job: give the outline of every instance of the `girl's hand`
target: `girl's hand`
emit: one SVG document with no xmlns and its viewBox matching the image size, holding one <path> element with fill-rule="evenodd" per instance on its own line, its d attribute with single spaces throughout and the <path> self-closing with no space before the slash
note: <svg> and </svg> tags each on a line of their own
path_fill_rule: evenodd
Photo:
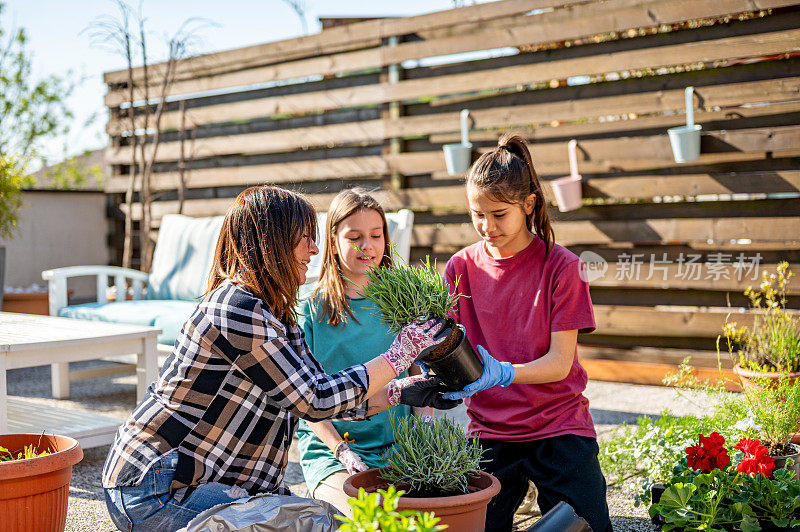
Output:
<svg viewBox="0 0 800 532">
<path fill-rule="evenodd" d="M 515 375 L 515 370 L 512 364 L 508 362 L 500 362 L 493 358 L 482 346 L 478 345 L 477 349 L 482 359 L 484 366 L 484 370 L 482 376 L 476 381 L 466 386 L 462 391 L 450 392 L 443 395 L 444 399 L 449 399 L 456 400 L 471 396 L 475 393 L 479 392 L 497 385 L 505 387 L 513 382 Z"/>
<path fill-rule="evenodd" d="M 461 400 L 452 400 L 443 398 L 443 393 L 449 389 L 439 377 L 425 377 L 421 375 L 392 380 L 387 387 L 387 396 L 390 406 L 396 406 L 403 404 L 414 407 L 432 407 L 438 409 L 445 410 L 453 408 L 462 402 Z"/>
<path fill-rule="evenodd" d="M 346 469 L 350 475 L 369 469 L 367 466 L 356 452 L 352 451 L 346 441 L 342 441 L 337 446 L 334 451 L 335 456 Z"/>
<path fill-rule="evenodd" d="M 396 376 L 409 368 L 421 355 L 430 351 L 441 343 L 445 341 L 447 337 L 442 330 L 443 320 L 431 319 L 423 323 L 412 322 L 402 328 L 388 350 L 381 355 L 392 367 Z"/>
</svg>

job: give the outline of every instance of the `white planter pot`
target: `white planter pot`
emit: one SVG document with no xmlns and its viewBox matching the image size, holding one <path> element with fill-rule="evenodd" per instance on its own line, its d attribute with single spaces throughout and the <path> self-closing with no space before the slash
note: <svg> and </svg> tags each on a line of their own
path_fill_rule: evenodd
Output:
<svg viewBox="0 0 800 532">
<path fill-rule="evenodd" d="M 575 176 L 572 175 L 564 177 L 558 178 L 552 181 L 551 184 L 558 207 L 561 212 L 565 212 L 581 208 L 582 206 L 582 191 L 581 182 L 582 180 L 580 175 Z"/>
<path fill-rule="evenodd" d="M 449 175 L 461 174 L 465 173 L 469 169 L 471 162 L 472 143 L 454 143 L 442 145 L 444 153 L 447 171 Z"/>
<path fill-rule="evenodd" d="M 667 131 L 671 143 L 674 159 L 678 163 L 688 162 L 699 158 L 700 150 L 701 124 L 694 124 L 691 127 L 686 125 L 670 128 Z"/>
</svg>

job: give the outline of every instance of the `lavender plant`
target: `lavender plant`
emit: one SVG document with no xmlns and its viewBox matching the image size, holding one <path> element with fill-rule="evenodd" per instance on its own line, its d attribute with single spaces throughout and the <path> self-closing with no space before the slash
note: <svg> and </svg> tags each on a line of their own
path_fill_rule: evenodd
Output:
<svg viewBox="0 0 800 532">
<path fill-rule="evenodd" d="M 424 420 L 417 417 L 408 417 L 397 420 L 390 416 L 395 442 L 384 454 L 384 460 L 390 468 L 380 476 L 390 483 L 409 487 L 410 496 L 428 496 L 467 493 L 469 478 L 478 475 L 484 451 L 479 445 L 477 437 L 470 441 L 459 426 L 453 421 L 447 418 Z"/>
<path fill-rule="evenodd" d="M 376 303 L 381 319 L 393 332 L 398 332 L 401 328 L 419 317 L 428 317 L 444 318 L 454 309 L 459 296 L 451 293 L 445 280 L 436 270 L 435 263 L 431 263 L 428 255 L 419 267 L 411 267 L 392 251 L 394 264 L 389 267 L 376 267 L 369 271 L 369 282 L 359 294 Z"/>
</svg>

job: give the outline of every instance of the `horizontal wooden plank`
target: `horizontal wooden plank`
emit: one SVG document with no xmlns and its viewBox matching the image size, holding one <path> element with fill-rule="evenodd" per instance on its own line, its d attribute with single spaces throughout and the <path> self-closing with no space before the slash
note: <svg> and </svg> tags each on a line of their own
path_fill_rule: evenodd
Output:
<svg viewBox="0 0 800 532">
<path fill-rule="evenodd" d="M 259 182 L 279 182 L 283 180 L 310 180 L 312 174 L 317 178 L 371 175 L 375 176 L 392 172 L 408 175 L 442 172 L 446 168 L 441 150 L 422 152 L 404 153 L 393 155 L 351 158 L 342 158 L 264 165 L 258 170 L 231 169 L 228 175 L 219 169 L 194 170 L 186 185 L 190 188 L 200 187 L 209 182 L 198 175 L 220 175 L 224 180 L 216 182 L 217 186 L 236 184 L 230 174 L 245 172 L 267 171 Z M 695 164 L 710 164 L 716 160 L 745 160 L 747 154 L 761 154 L 769 152 L 774 156 L 794 153 L 800 144 L 800 127 L 794 126 L 703 133 L 702 154 Z M 579 142 L 579 172 L 593 172 L 603 168 L 623 168 L 625 163 L 616 157 L 624 156 L 628 162 L 639 160 L 641 168 L 657 168 L 675 165 L 667 135 L 661 135 L 631 138 L 592 139 Z M 535 167 L 540 174 L 546 175 L 558 168 L 566 169 L 566 141 L 534 143 L 531 147 Z M 151 185 L 155 191 L 178 186 L 176 172 L 164 175 L 156 175 Z M 111 177 L 106 184 L 106 191 L 123 191 L 127 185 L 127 177 Z M 119 164 L 124 161 L 117 148 L 108 148 L 107 161 L 111 164 Z M 236 150 L 236 142 L 222 138 L 221 142 Z M 306 176 L 298 177 L 300 168 L 308 168 Z"/>
<path fill-rule="evenodd" d="M 539 131 L 542 124 L 569 122 L 613 115 L 668 113 L 684 109 L 683 89 L 665 89 L 659 85 L 654 85 L 654 90 L 634 90 L 607 96 L 587 97 L 580 95 L 570 98 L 531 104 L 518 104 L 471 110 L 471 129 L 478 130 L 472 134 L 475 140 L 483 140 L 481 129 L 519 127 L 536 124 Z M 726 69 L 720 69 L 720 82 L 695 88 L 698 103 L 698 119 L 718 107 L 723 108 L 756 103 L 795 100 L 800 94 L 800 78 L 792 77 L 732 83 L 724 80 Z M 383 130 L 367 128 L 348 132 L 352 136 L 344 136 L 335 128 L 314 130 L 314 138 L 327 144 L 386 138 L 438 134 L 460 131 L 460 112 L 443 112 L 386 120 Z M 247 120 L 259 111 L 242 106 L 231 108 L 229 118 L 224 119 L 215 107 L 197 108 L 191 111 L 191 123 L 200 126 L 215 120 Z M 112 117 L 107 126 L 108 133 L 113 136 L 130 129 L 129 120 Z M 163 116 L 162 129 L 178 129 L 182 126 L 180 113 L 167 113 Z M 619 83 L 604 83 L 597 86 L 612 89 Z M 453 137 L 445 137 L 449 140 L 433 138 L 433 142 L 448 141 Z M 692 83 L 688 75 L 678 75 L 677 78 L 687 77 L 686 83 Z M 547 91 L 555 98 L 560 91 Z M 621 86 L 629 86 L 631 81 L 623 81 Z M 531 131 L 530 138 L 537 138 L 536 133 Z M 257 107 L 259 100 L 252 100 Z M 300 148 L 306 144 L 296 144 Z M 243 117 L 238 112 L 246 113 Z"/>
<path fill-rule="evenodd" d="M 663 385 L 663 379 L 678 370 L 678 365 L 600 359 L 596 358 L 588 358 L 579 360 L 587 373 L 589 379 L 594 380 L 659 386 Z M 696 368 L 695 373 L 698 379 L 702 381 L 707 379 L 713 382 L 721 381 L 729 391 L 740 391 L 736 376 L 731 370 L 723 370 L 720 374 L 717 370 L 705 368 Z"/>
<path fill-rule="evenodd" d="M 606 171 L 611 168 L 625 169 L 667 167 L 674 164 L 671 147 L 666 134 L 645 137 L 610 139 L 592 139 L 578 142 L 578 164 L 580 172 Z M 800 128 L 795 126 L 731 131 L 703 132 L 701 156 L 693 165 L 712 164 L 717 161 L 747 159 L 747 155 L 771 152 L 776 156 L 782 153 L 791 154 L 796 153 L 800 136 Z M 392 169 L 404 175 L 410 175 L 435 172 L 445 170 L 444 158 L 440 151 L 428 151 L 385 156 Z M 536 143 L 530 146 L 535 168 L 542 175 L 552 175 L 554 168 L 568 170 L 567 159 L 567 141 Z M 626 168 L 626 162 L 641 161 Z M 477 151 L 487 151 L 492 148 L 484 148 Z"/>
<path fill-rule="evenodd" d="M 661 128 L 665 129 L 685 123 L 683 115 L 654 116 L 610 122 L 584 122 L 588 118 L 596 118 L 601 111 L 605 116 L 628 109 L 632 116 L 683 109 L 684 92 L 675 90 L 655 93 L 620 97 L 589 99 L 585 101 L 543 104 L 494 109 L 472 113 L 477 124 L 486 128 L 513 128 L 547 119 L 551 116 L 560 116 L 556 123 L 575 116 L 576 106 L 588 113 L 581 115 L 582 123 L 553 127 L 539 125 L 518 130 L 531 142 L 552 138 L 577 137 L 613 132 L 623 136 L 631 130 Z M 234 154 L 268 153 L 363 142 L 380 142 L 387 138 L 422 135 L 452 129 L 459 119 L 455 113 L 443 113 L 429 116 L 407 117 L 396 120 L 366 120 L 357 122 L 196 139 L 190 147 L 195 158 Z M 766 96 L 772 100 L 796 97 L 800 94 L 800 77 L 790 80 L 773 80 L 697 90 L 707 108 L 758 103 Z M 800 109 L 800 103 L 790 102 L 752 108 L 708 112 L 697 110 L 695 121 L 708 129 L 708 122 L 736 117 L 737 121 L 767 115 L 796 112 Z M 110 164 L 126 164 L 131 158 L 129 145 L 109 148 L 106 153 L 106 162 Z M 181 152 L 180 141 L 159 144 L 159 160 L 178 160 Z M 499 134 L 496 130 L 471 133 L 471 141 L 496 140 Z M 431 142 L 459 142 L 455 136 L 433 135 Z M 725 88 L 738 95 L 734 103 L 730 97 L 717 98 L 725 93 Z"/>
<path fill-rule="evenodd" d="M 207 187 L 248 185 L 311 181 L 323 179 L 353 177 L 374 177 L 389 173 L 389 165 L 380 155 L 359 157 L 323 159 L 263 165 L 231 166 L 198 169 L 194 168 L 187 172 L 187 188 L 203 188 Z M 180 180 L 179 172 L 160 172 L 153 176 L 153 190 L 174 190 L 178 188 Z M 104 190 L 108 193 L 123 192 L 127 189 L 128 179 L 125 175 L 115 175 L 105 181 Z"/>
<path fill-rule="evenodd" d="M 800 217 L 758 217 L 754 218 L 697 218 L 689 219 L 582 221 L 553 223 L 557 243 L 566 246 L 584 244 L 609 244 L 615 242 L 650 243 L 681 243 L 704 242 L 724 243 L 739 239 L 749 239 L 754 243 L 779 242 L 800 242 Z M 412 245 L 426 247 L 438 246 L 463 247 L 479 240 L 470 223 L 458 224 L 415 224 L 412 233 Z"/>
<path fill-rule="evenodd" d="M 686 308 L 666 307 L 662 308 L 646 307 L 594 305 L 595 320 L 598 334 L 642 336 L 653 334 L 654 330 L 660 336 L 697 337 L 708 337 L 717 338 L 726 322 L 734 322 L 739 326 L 752 326 L 753 316 L 750 312 L 739 312 L 739 309 L 717 308 Z"/>
<path fill-rule="evenodd" d="M 742 292 L 749 286 L 759 285 L 761 278 L 759 273 L 765 269 L 775 271 L 777 264 L 752 263 L 757 260 L 755 252 L 746 253 L 737 267 L 737 253 L 721 253 L 717 261 L 702 262 L 687 255 L 685 261 L 694 260 L 687 265 L 668 258 L 665 262 L 662 254 L 654 254 L 654 258 L 647 254 L 639 254 L 634 250 L 620 250 L 619 255 L 621 262 L 609 262 L 603 275 L 599 275 L 599 271 L 590 278 L 590 286 L 595 287 L 602 287 L 628 289 L 681 289 L 710 290 Z M 800 295 L 800 284 L 796 283 L 786 288 L 789 295 Z"/>
<path fill-rule="evenodd" d="M 475 24 L 501 17 L 523 13 L 535 9 L 541 9 L 568 3 L 564 0 L 507 0 L 500 2 L 494 2 L 429 13 L 412 17 L 376 19 L 327 29 L 316 34 L 224 51 L 183 59 L 177 64 L 176 75 L 178 79 L 200 75 L 210 75 L 236 69 L 252 68 L 268 63 L 318 55 L 372 45 L 387 37 L 462 24 Z M 122 84 L 127 82 L 128 75 L 126 69 L 104 73 L 104 81 L 108 84 Z M 134 70 L 134 79 L 140 81 L 143 77 L 143 69 L 139 67 Z M 163 67 L 163 62 L 150 66 L 154 68 Z"/>
<path fill-rule="evenodd" d="M 502 130 L 514 129 L 531 143 L 557 138 L 579 138 L 589 136 L 598 137 L 613 134 L 625 137 L 637 135 L 638 131 L 668 128 L 685 124 L 685 115 L 679 114 L 640 116 L 646 113 L 669 111 L 668 109 L 648 109 L 640 111 L 636 107 L 636 96 L 631 94 L 628 98 L 632 110 L 624 119 L 597 121 L 594 116 L 585 116 L 576 123 L 569 123 L 561 119 L 553 119 L 550 124 L 542 124 L 521 126 L 511 121 L 508 127 Z M 751 105 L 759 103 L 752 99 L 742 99 L 737 103 L 727 103 L 724 110 L 713 110 L 695 109 L 695 122 L 702 125 L 705 131 L 727 129 L 726 124 L 744 123 L 748 121 L 771 119 L 775 121 L 779 115 L 800 112 L 800 103 L 795 101 L 774 103 L 752 107 L 739 107 L 739 105 Z M 470 142 L 492 142 L 498 139 L 500 132 L 495 129 L 480 131 L 470 131 Z M 429 141 L 436 144 L 460 142 L 460 134 L 452 133 L 442 133 L 429 135 Z M 774 102 L 780 95 L 769 91 L 769 83 L 756 83 L 764 89 L 760 97 L 768 97 Z M 706 107 L 713 109 L 723 105 L 713 104 Z M 624 116 L 624 110 L 620 108 L 617 112 Z M 675 104 L 675 110 L 681 110 L 679 106 Z M 792 118 L 787 118 L 787 123 L 791 123 Z M 601 105 L 609 102 L 596 102 Z"/>
<path fill-rule="evenodd" d="M 293 114 L 383 103 L 450 94 L 456 86 L 459 92 L 487 90 L 577 76 L 703 62 L 707 63 L 732 58 L 746 58 L 800 51 L 800 30 L 787 30 L 755 35 L 740 36 L 636 50 L 631 50 L 493 69 L 491 76 L 481 71 L 401 81 L 394 84 L 386 83 L 283 96 L 196 108 L 187 113 L 190 122 L 200 124 L 257 118 L 286 113 Z M 175 112 L 165 113 L 165 124 L 176 124 Z"/>
<path fill-rule="evenodd" d="M 389 46 L 322 56 L 196 78 L 176 81 L 171 88 L 170 96 L 193 93 L 317 75 L 334 75 L 344 72 L 376 68 L 409 60 L 474 51 L 478 42 L 481 49 L 487 49 L 564 41 L 609 32 L 618 32 L 632 28 L 648 27 L 681 22 L 686 20 L 716 17 L 760 9 L 767 9 L 795 4 L 794 0 L 778 0 L 754 2 L 747 0 L 722 0 L 718 2 L 688 2 L 684 0 L 642 2 L 642 0 L 610 0 L 605 2 L 578 6 L 568 9 L 560 9 L 529 17 L 513 17 L 504 28 L 489 27 L 475 32 L 431 40 L 427 39 Z M 116 107 L 129 100 L 129 93 L 123 89 L 107 93 L 106 106 Z M 158 84 L 155 79 L 150 94 L 154 94 Z M 142 99 L 144 93 L 140 90 L 134 99 Z"/>
<path fill-rule="evenodd" d="M 716 351 L 697 350 L 691 349 L 657 348 L 640 346 L 632 348 L 617 348 L 606 346 L 592 345 L 593 335 L 579 335 L 578 340 L 578 354 L 580 359 L 599 359 L 611 361 L 639 362 L 660 364 L 679 365 L 689 357 L 691 366 L 715 369 L 732 369 L 733 363 L 727 352 L 722 352 L 718 355 Z"/>
<path fill-rule="evenodd" d="M 589 198 L 625 198 L 646 199 L 669 196 L 689 196 L 715 194 L 768 193 L 793 193 L 800 192 L 800 170 L 742 173 L 716 173 L 673 175 L 646 175 L 619 177 L 598 177 L 587 180 L 583 183 L 583 196 Z M 552 197 L 551 192 L 546 190 L 547 197 Z M 549 183 L 545 183 L 549 190 Z"/>
<path fill-rule="evenodd" d="M 387 211 L 398 210 L 402 208 L 419 209 L 429 209 L 431 205 L 436 205 L 440 209 L 464 208 L 465 203 L 464 186 L 444 186 L 418 189 L 388 190 L 378 190 L 371 193 Z M 185 202 L 183 214 L 190 216 L 213 216 L 225 213 L 232 203 L 234 198 L 211 198 L 200 200 L 190 200 Z M 178 213 L 178 201 L 159 201 L 152 204 L 151 211 L 156 227 L 163 215 Z M 318 210 L 327 211 L 331 201 L 338 192 L 314 193 L 304 194 Z M 141 204 L 135 202 L 133 212 L 133 220 L 141 220 Z M 122 212 L 127 212 L 127 206 L 121 205 Z"/>
</svg>

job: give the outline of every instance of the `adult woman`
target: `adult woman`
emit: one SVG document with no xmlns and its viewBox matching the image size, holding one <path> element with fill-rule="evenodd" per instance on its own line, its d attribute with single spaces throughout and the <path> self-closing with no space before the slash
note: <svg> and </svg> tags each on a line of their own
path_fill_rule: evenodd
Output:
<svg viewBox="0 0 800 532">
<path fill-rule="evenodd" d="M 304 282 L 310 257 L 318 252 L 314 239 L 316 217 L 312 206 L 300 195 L 275 187 L 249 187 L 238 196 L 224 219 L 205 296 L 184 326 L 158 381 L 150 386 L 145 397 L 118 432 L 102 472 L 107 505 L 115 525 L 122 530 L 176 530 L 207 508 L 253 493 L 289 493 L 282 483 L 288 448 L 299 418 L 315 421 L 331 418 L 362 419 L 389 406 L 385 385 L 410 366 L 419 355 L 442 340 L 436 337 L 440 325 L 430 322 L 405 327 L 387 351 L 362 365 L 350 367 L 328 376 L 307 348 L 294 311 L 297 288 Z M 416 383 L 395 381 L 408 399 Z"/>
</svg>

